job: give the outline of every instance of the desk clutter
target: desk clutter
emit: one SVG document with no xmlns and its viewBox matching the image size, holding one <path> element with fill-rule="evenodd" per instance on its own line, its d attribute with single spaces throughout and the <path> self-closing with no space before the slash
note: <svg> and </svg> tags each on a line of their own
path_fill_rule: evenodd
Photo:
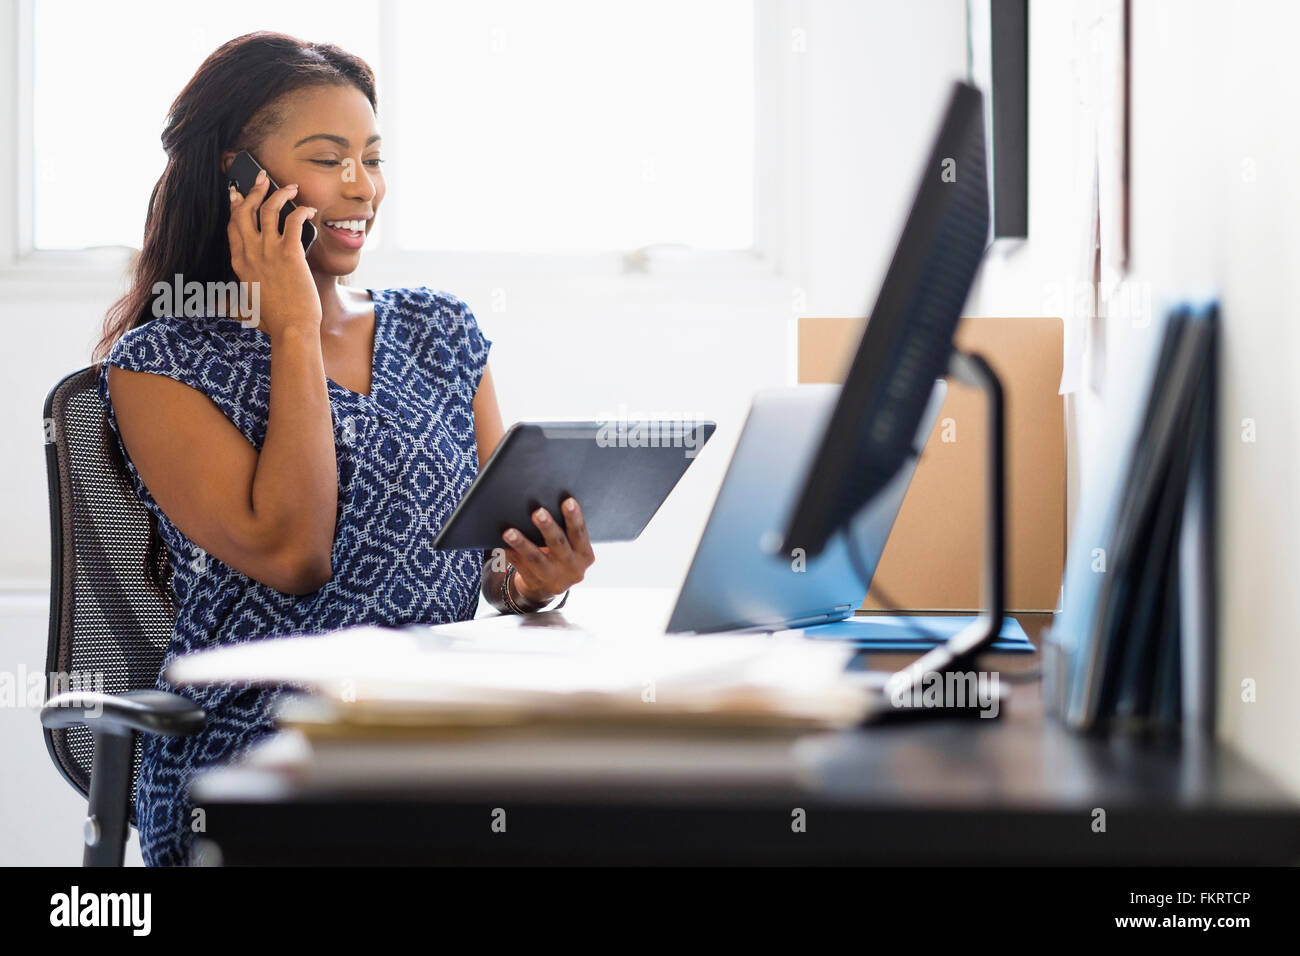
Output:
<svg viewBox="0 0 1300 956">
<path fill-rule="evenodd" d="M 637 724 L 642 725 L 840 728 L 858 725 L 867 717 L 875 698 L 845 669 L 856 650 L 850 644 L 809 641 L 793 635 L 657 636 L 599 637 L 588 632 L 538 626 L 521 633 L 492 625 L 498 620 L 513 626 L 512 618 L 403 629 L 362 626 L 326 634 L 258 640 L 183 656 L 168 666 L 167 679 L 180 685 L 235 682 L 294 685 L 316 696 L 301 729 L 329 734 L 407 731 L 434 732 L 528 725 Z"/>
<path fill-rule="evenodd" d="M 1087 731 L 1184 728 L 1206 733 L 1212 729 L 1214 690 L 1214 617 L 1215 419 L 1217 306 L 1179 307 L 1152 324 L 1148 350 L 1133 358 L 1135 368 L 1112 377 L 1120 388 L 1102 445 L 1092 457 L 1099 467 L 1086 481 L 1068 557 L 1061 614 L 1043 642 L 1047 706 L 1071 728 Z"/>
</svg>

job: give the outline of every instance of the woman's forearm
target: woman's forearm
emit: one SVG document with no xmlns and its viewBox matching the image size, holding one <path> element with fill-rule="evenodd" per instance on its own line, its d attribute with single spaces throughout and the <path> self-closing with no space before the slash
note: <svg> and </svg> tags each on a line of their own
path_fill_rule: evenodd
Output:
<svg viewBox="0 0 1300 956">
<path fill-rule="evenodd" d="M 320 339 L 309 326 L 289 326 L 272 335 L 269 410 L 265 440 L 258 459 L 252 486 L 252 511 L 285 550 L 285 562 L 311 572 L 311 577 L 329 578 L 338 499 L 338 478 L 333 426 Z"/>
</svg>

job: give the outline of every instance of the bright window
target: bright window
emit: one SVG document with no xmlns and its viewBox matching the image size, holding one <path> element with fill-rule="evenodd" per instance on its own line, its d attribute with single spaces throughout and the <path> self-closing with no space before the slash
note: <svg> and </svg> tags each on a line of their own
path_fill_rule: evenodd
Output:
<svg viewBox="0 0 1300 956">
<path fill-rule="evenodd" d="M 72 249 L 104 245 L 140 246 L 147 201 L 166 160 L 158 141 L 169 105 L 206 56 L 222 43 L 251 29 L 270 29 L 337 44 L 367 60 L 376 71 L 390 204 L 400 204 L 396 242 L 398 249 L 553 253 L 627 250 L 656 242 L 701 249 L 746 249 L 754 246 L 754 14 L 752 0 L 661 0 L 645 5 L 587 0 L 500 0 L 446 3 L 396 0 L 389 46 L 381 43 L 383 10 L 377 2 L 322 0 L 267 3 L 233 0 L 210 6 L 142 0 L 126 6 L 68 0 L 36 0 L 33 90 L 34 245 L 39 249 Z"/>
<path fill-rule="evenodd" d="M 161 0 L 137 0 L 128 5 L 70 0 L 36 0 L 34 5 L 33 168 L 35 181 L 33 237 L 37 249 L 71 249 L 102 245 L 140 246 L 148 200 L 167 159 L 159 141 L 169 106 L 206 56 L 232 37 L 257 29 L 276 30 L 316 41 L 336 43 L 380 69 L 377 5 L 349 0 L 295 0 L 273 3 L 227 0 L 219 4 L 178 4 Z"/>
<path fill-rule="evenodd" d="M 401 0 L 395 75 L 402 121 L 399 163 L 403 206 L 398 243 L 405 248 L 552 252 L 624 250 L 654 243 L 680 243 L 699 248 L 739 249 L 753 246 L 754 84 L 753 10 L 749 0 L 701 3 L 692 0 L 659 0 L 647 4 L 610 3 L 605 0 L 509 0 L 456 4 Z"/>
</svg>

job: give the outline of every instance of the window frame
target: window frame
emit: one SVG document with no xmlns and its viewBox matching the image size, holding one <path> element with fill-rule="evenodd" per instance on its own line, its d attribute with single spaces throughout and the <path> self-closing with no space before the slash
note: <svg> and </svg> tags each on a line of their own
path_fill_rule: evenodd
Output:
<svg viewBox="0 0 1300 956">
<path fill-rule="evenodd" d="M 754 0 L 755 70 L 754 247 L 748 250 L 726 251 L 699 250 L 657 259 L 654 248 L 590 254 L 531 254 L 523 252 L 420 252 L 393 248 L 400 205 L 385 206 L 389 224 L 361 268 L 367 280 L 427 274 L 431 266 L 460 282 L 496 284 L 504 277 L 524 279 L 531 285 L 564 287 L 565 293 L 660 301 L 734 298 L 738 305 L 789 299 L 791 289 L 802 287 L 800 218 L 801 140 L 801 50 L 793 41 L 803 4 L 781 0 Z M 75 294 L 87 287 L 122 287 L 135 249 L 117 246 L 77 250 L 43 250 L 34 248 L 34 4 L 39 0 L 0 0 L 0 14 L 10 21 L 8 59 L 14 68 L 0 73 L 0 121 L 16 132 L 9 149 L 0 151 L 0 231 L 0 290 L 31 283 Z M 400 115 L 400 91 L 386 81 L 393 71 L 397 27 L 395 3 L 379 3 L 381 49 L 377 76 L 387 109 Z M 389 145 L 400 150 L 400 128 L 385 131 Z M 400 191 L 400 172 L 393 188 Z"/>
</svg>

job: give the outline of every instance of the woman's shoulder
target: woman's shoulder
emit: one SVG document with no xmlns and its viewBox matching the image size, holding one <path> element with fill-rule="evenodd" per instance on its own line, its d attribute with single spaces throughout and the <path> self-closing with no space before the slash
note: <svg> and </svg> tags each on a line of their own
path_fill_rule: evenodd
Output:
<svg viewBox="0 0 1300 956">
<path fill-rule="evenodd" d="M 467 303 L 462 299 L 448 291 L 426 285 L 373 290 L 377 298 L 381 296 L 396 309 L 418 315 L 433 318 L 457 317 L 472 313 Z M 357 290 L 363 297 L 372 290 Z"/>
<path fill-rule="evenodd" d="M 257 343 L 261 333 L 254 327 L 229 318 L 195 317 L 165 313 L 130 329 L 116 341 L 105 358 L 100 371 L 101 379 L 106 379 L 109 367 L 114 366 L 127 371 L 152 373 L 175 380 L 206 394 L 214 401 L 270 373 L 266 350 Z"/>
<path fill-rule="evenodd" d="M 465 300 L 446 290 L 426 285 L 396 289 L 384 290 L 400 317 L 398 324 L 403 330 L 402 334 L 419 354 L 420 361 L 425 368 L 439 368 L 452 375 L 471 373 L 476 381 L 492 342 L 484 334 L 471 308 Z"/>
<path fill-rule="evenodd" d="M 417 338 L 457 344 L 480 335 L 477 319 L 467 302 L 449 291 L 425 285 L 383 290 L 383 294 L 391 304 L 394 311 L 400 314 Z"/>
<path fill-rule="evenodd" d="M 205 321 L 167 314 L 153 318 L 128 330 L 114 344 L 105 360 L 105 365 L 116 365 L 131 370 L 152 370 L 166 366 L 187 366 L 201 353 L 212 348 L 210 331 Z"/>
</svg>

